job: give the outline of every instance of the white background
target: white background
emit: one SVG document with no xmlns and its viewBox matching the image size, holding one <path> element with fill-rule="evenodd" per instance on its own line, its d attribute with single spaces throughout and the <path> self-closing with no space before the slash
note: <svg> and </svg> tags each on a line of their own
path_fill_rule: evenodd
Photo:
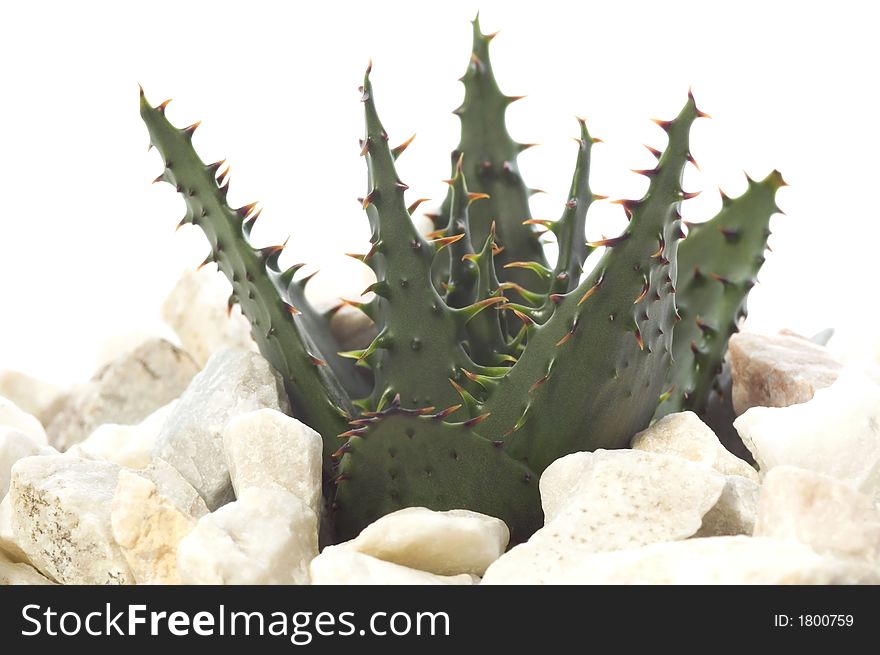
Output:
<svg viewBox="0 0 880 655">
<path fill-rule="evenodd" d="M 745 188 L 743 170 L 759 178 L 778 167 L 791 185 L 778 195 L 786 215 L 773 218 L 772 252 L 750 301 L 752 328 L 789 327 L 809 333 L 831 325 L 842 328 L 854 349 L 879 321 L 876 263 L 880 239 L 877 205 L 879 24 L 869 2 L 494 2 L 235 3 L 151 0 L 147 3 L 37 2 L 0 4 L 0 295 L 0 369 L 15 368 L 59 382 L 88 378 L 107 339 L 162 330 L 157 309 L 183 269 L 197 265 L 208 251 L 201 233 L 192 227 L 173 233 L 184 204 L 167 185 L 149 185 L 161 168 L 137 112 L 137 83 L 143 84 L 153 104 L 173 96 L 167 115 L 180 127 L 202 118 L 195 142 L 205 161 L 226 157 L 232 166 L 231 203 L 261 201 L 265 209 L 254 238 L 265 243 L 293 235 L 287 261 L 305 260 L 320 267 L 323 292 L 352 294 L 364 287 L 364 272 L 340 253 L 364 249 L 366 221 L 355 200 L 366 185 L 357 143 L 362 127 L 357 85 L 371 56 L 377 103 L 393 142 L 419 135 L 399 164 L 412 196 L 442 199 L 450 149 L 457 143 L 458 120 L 449 113 L 458 103 L 471 40 L 469 21 L 479 7 L 484 31 L 502 31 L 493 44 L 493 61 L 504 92 L 529 95 L 508 112 L 510 131 L 520 140 L 544 144 L 520 157 L 526 182 L 549 192 L 532 203 L 535 217 L 557 218 L 570 180 L 577 113 L 606 144 L 595 147 L 593 189 L 613 197 L 638 197 L 645 180 L 627 171 L 653 163 L 642 143 L 663 147 L 665 135 L 647 119 L 673 117 L 692 85 L 699 106 L 714 117 L 693 127 L 693 151 L 702 169 L 686 174 L 686 187 L 707 192 L 685 204 L 685 219 L 708 219 L 719 206 L 718 187 L 735 196 Z M 592 210 L 588 236 L 612 235 L 624 224 L 621 208 L 602 202 Z"/>
</svg>

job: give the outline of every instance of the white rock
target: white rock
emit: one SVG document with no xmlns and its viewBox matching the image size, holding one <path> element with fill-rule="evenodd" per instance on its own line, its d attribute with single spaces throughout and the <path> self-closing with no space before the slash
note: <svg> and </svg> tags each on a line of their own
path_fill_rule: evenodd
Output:
<svg viewBox="0 0 880 655">
<path fill-rule="evenodd" d="M 817 390 L 831 385 L 840 373 L 842 365 L 829 353 L 828 349 L 805 338 L 788 334 L 769 335 L 741 332 L 731 336 L 728 347 L 728 355 L 733 383 L 732 390 L 732 401 L 737 414 L 741 414 L 751 407 L 782 407 L 805 402 L 811 399 Z"/>
<path fill-rule="evenodd" d="M 181 584 L 176 561 L 178 544 L 196 525 L 196 519 L 183 513 L 169 500 L 160 494 L 153 482 L 133 472 L 124 470 L 120 472 L 111 508 L 111 526 L 114 539 L 119 545 L 137 583 L 146 584 Z"/>
<path fill-rule="evenodd" d="M 51 585 L 54 584 L 28 564 L 14 562 L 6 557 L 0 551 L 0 586 L 15 585 Z"/>
<path fill-rule="evenodd" d="M 499 519 L 467 510 L 433 511 L 423 507 L 410 507 L 388 514 L 368 526 L 353 540 L 345 543 L 345 547 L 385 561 L 443 576 L 462 574 L 483 575 L 488 566 L 503 554 L 509 540 L 509 531 L 505 523 Z"/>
<path fill-rule="evenodd" d="M 223 444 L 233 486 L 238 497 L 248 487 L 274 488 L 288 491 L 301 498 L 320 516 L 321 510 L 321 491 L 322 439 L 318 433 L 303 423 L 275 409 L 261 409 L 235 416 L 227 423 L 223 431 Z"/>
<path fill-rule="evenodd" d="M 370 345 L 377 335 L 378 331 L 373 321 L 358 309 L 349 305 L 343 305 L 339 310 L 335 312 L 330 322 L 331 331 L 341 345 L 341 350 L 346 351 L 363 349 Z"/>
<path fill-rule="evenodd" d="M 709 468 L 674 456 L 632 450 L 600 451 L 570 454 L 551 464 L 542 475 L 540 486 L 546 524 L 525 543 L 514 547 L 488 568 L 484 580 L 495 583 L 545 584 L 561 581 L 570 567 L 591 553 L 637 547 L 651 543 L 689 538 L 700 529 L 704 515 L 716 504 L 726 483 L 726 477 Z"/>
<path fill-rule="evenodd" d="M 65 391 L 54 385 L 17 371 L 0 371 L 0 397 L 4 397 L 10 400 L 23 410 L 37 418 L 43 426 L 48 424 L 60 408 L 65 395 Z"/>
<path fill-rule="evenodd" d="M 318 557 L 312 560 L 310 567 L 311 581 L 315 585 L 472 585 L 479 579 L 467 574 L 443 576 L 385 561 L 359 552 L 344 546 L 331 546 L 325 548 Z"/>
<path fill-rule="evenodd" d="M 20 460 L 13 466 L 9 498 L 12 512 L 11 523 L 15 542 L 39 571 L 57 581 L 66 584 L 124 584 L 133 582 L 131 573 L 119 547 L 113 538 L 110 523 L 110 508 L 120 468 L 114 464 L 59 455 L 30 457 Z"/>
<path fill-rule="evenodd" d="M 221 434 L 228 421 L 234 416 L 258 409 L 267 408 L 283 411 L 287 408 L 287 400 L 280 377 L 263 357 L 256 353 L 228 350 L 224 350 L 213 355 L 203 371 L 194 378 L 165 422 L 153 449 L 153 456 L 166 461 L 178 470 L 189 483 L 198 490 L 212 511 L 232 498 L 232 487 Z"/>
<path fill-rule="evenodd" d="M 197 490 L 180 474 L 178 470 L 163 460 L 155 459 L 148 467 L 136 471 L 136 473 L 155 484 L 160 495 L 170 502 L 182 513 L 197 519 L 209 513 L 205 502 Z"/>
<path fill-rule="evenodd" d="M 309 584 L 308 565 L 318 552 L 318 518 L 310 507 L 297 497 L 283 490 L 250 488 L 244 491 L 239 499 L 200 519 L 194 530 L 179 543 L 177 557 L 178 573 L 185 584 Z"/>
<path fill-rule="evenodd" d="M 23 410 L 10 400 L 0 396 L 0 427 L 4 427 L 13 428 L 29 437 L 37 444 L 43 446 L 48 445 L 47 435 L 45 430 L 38 419 Z"/>
<path fill-rule="evenodd" d="M 136 425 L 124 425 L 109 423 L 99 426 L 84 440 L 70 448 L 67 452 L 90 459 L 101 459 L 115 463 L 128 468 L 141 469 L 147 467 L 152 460 L 152 450 L 165 421 L 178 401 L 174 400 L 156 410 Z"/>
<path fill-rule="evenodd" d="M 17 544 L 12 525 L 12 508 L 10 496 L 7 494 L 0 503 L 0 555 L 5 554 L 7 558 L 14 562 L 28 562 L 28 557 Z"/>
<path fill-rule="evenodd" d="M 755 525 L 760 487 L 754 480 L 745 477 L 732 475 L 727 477 L 726 483 L 718 501 L 705 515 L 700 529 L 695 536 L 702 537 L 744 535 L 752 535 Z"/>
<path fill-rule="evenodd" d="M 0 501 L 8 491 L 12 466 L 21 458 L 39 454 L 44 449 L 34 442 L 32 438 L 17 429 L 0 426 Z"/>
<path fill-rule="evenodd" d="M 750 451 L 764 474 L 775 466 L 788 464 L 828 475 L 851 484 L 876 500 L 880 500 L 880 385 L 874 383 L 860 372 L 846 368 L 832 387 L 817 391 L 813 399 L 804 403 L 783 408 L 751 408 L 734 422 L 734 426 Z"/>
<path fill-rule="evenodd" d="M 150 332 L 134 329 L 103 336 L 96 349 L 94 360 L 94 370 L 99 370 L 118 359 L 123 358 L 143 344 L 153 339 L 163 337 L 155 332 Z"/>
<path fill-rule="evenodd" d="M 820 554 L 857 558 L 876 563 L 880 561 L 880 510 L 873 500 L 844 483 L 824 475 L 790 466 L 779 466 L 768 472 L 761 491 L 755 535 L 796 539 L 810 546 Z"/>
<path fill-rule="evenodd" d="M 635 435 L 631 444 L 632 449 L 679 456 L 691 461 L 709 466 L 726 475 L 735 475 L 758 480 L 758 472 L 746 462 L 733 455 L 722 445 L 713 431 L 693 412 L 687 411 L 667 415 L 645 430 Z"/>
<path fill-rule="evenodd" d="M 619 584 L 876 584 L 880 581 L 880 572 L 872 567 L 820 556 L 805 545 L 789 540 L 733 536 L 704 538 L 653 544 L 638 548 L 587 555 L 552 578 L 554 584 L 600 585 Z M 515 579 L 491 579 L 487 574 L 482 583 L 517 583 Z"/>
<path fill-rule="evenodd" d="M 64 407 L 52 421 L 47 430 L 54 446 L 63 451 L 84 439 L 100 425 L 107 423 L 124 424 L 136 424 L 181 394 L 198 370 L 197 365 L 188 354 L 165 340 L 153 338 L 103 368 L 87 383 L 72 392 Z"/>
<path fill-rule="evenodd" d="M 250 324 L 242 314 L 239 307 L 235 305 L 227 317 L 227 302 L 232 289 L 222 274 L 206 269 L 196 271 L 185 271 L 175 287 L 162 306 L 162 317 L 174 330 L 187 352 L 191 354 L 200 366 L 204 366 L 213 353 L 225 348 L 253 351 L 258 350 L 251 336 Z"/>
</svg>

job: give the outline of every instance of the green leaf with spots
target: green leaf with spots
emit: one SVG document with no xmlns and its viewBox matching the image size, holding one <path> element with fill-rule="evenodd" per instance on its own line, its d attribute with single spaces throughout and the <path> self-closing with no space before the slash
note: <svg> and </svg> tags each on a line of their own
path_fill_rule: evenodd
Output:
<svg viewBox="0 0 880 655">
<path fill-rule="evenodd" d="M 512 544 L 525 540 L 543 523 L 537 477 L 529 468 L 509 457 L 500 445 L 476 435 L 468 423 L 451 423 L 443 420 L 444 415 L 426 415 L 422 412 L 390 406 L 385 412 L 359 420 L 342 450 L 336 496 L 332 512 L 339 541 L 352 538 L 369 523 L 386 514 L 405 507 L 422 506 L 437 510 L 464 508 L 500 518 L 510 527 Z"/>
<path fill-rule="evenodd" d="M 737 198 L 724 197 L 722 210 L 708 222 L 689 224 L 688 236 L 679 247 L 679 275 L 677 285 L 678 310 L 683 320 L 676 326 L 673 342 L 673 364 L 668 397 L 658 406 L 657 417 L 676 412 L 688 410 L 703 413 L 706 404 L 720 374 L 730 335 L 737 331 L 739 319 L 745 316 L 747 296 L 763 263 L 769 233 L 769 221 L 773 214 L 779 212 L 775 199 L 776 191 L 785 184 L 780 172 L 774 171 L 760 182 L 749 179 L 747 191 Z"/>
</svg>

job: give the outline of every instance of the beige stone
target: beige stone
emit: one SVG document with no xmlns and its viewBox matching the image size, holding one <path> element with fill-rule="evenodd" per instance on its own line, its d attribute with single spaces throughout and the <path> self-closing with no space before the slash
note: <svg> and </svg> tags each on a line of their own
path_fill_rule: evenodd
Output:
<svg viewBox="0 0 880 655">
<path fill-rule="evenodd" d="M 240 308 L 236 304 L 228 312 L 228 298 L 231 292 L 231 288 L 226 278 L 215 270 L 202 269 L 197 271 L 186 270 L 162 306 L 162 318 L 171 326 L 187 352 L 191 354 L 200 367 L 204 366 L 214 353 L 226 348 L 256 352 L 257 348 L 251 336 L 250 322 L 242 315 Z"/>
<path fill-rule="evenodd" d="M 444 576 L 466 573 L 481 576 L 492 562 L 500 557 L 508 544 L 509 531 L 505 523 L 499 519 L 467 510 L 433 511 L 423 507 L 410 507 L 388 514 L 368 526 L 353 540 L 344 545 L 349 548 L 385 561 Z"/>
<path fill-rule="evenodd" d="M 105 462 L 81 459 L 63 455 L 29 457 L 19 460 L 12 469 L 12 479 L 8 496 L 11 510 L 11 530 L 16 544 L 38 570 L 56 581 L 66 584 L 125 584 L 133 582 L 130 569 L 118 545 L 113 538 L 110 523 L 111 504 L 119 471 L 119 466 Z"/>
<path fill-rule="evenodd" d="M 756 482 L 751 479 L 738 476 L 727 476 L 726 482 L 718 501 L 704 516 L 700 530 L 696 533 L 696 537 L 746 535 L 751 536 L 754 531 L 760 487 Z"/>
<path fill-rule="evenodd" d="M 790 466 L 779 466 L 769 471 L 762 485 L 755 534 L 761 536 L 796 539 L 808 545 L 821 554 L 862 559 L 876 564 L 880 562 L 880 510 L 873 500 L 850 486 L 827 476 Z"/>
<path fill-rule="evenodd" d="M 154 445 L 152 456 L 170 463 L 201 494 L 210 510 L 215 510 L 233 498 L 233 490 L 221 433 L 229 420 L 238 415 L 259 409 L 268 408 L 284 412 L 289 405 L 280 376 L 270 364 L 258 353 L 232 350 L 221 350 L 213 355 L 203 370 L 193 379 L 164 423 Z"/>
<path fill-rule="evenodd" d="M 153 482 L 133 472 L 123 470 L 120 474 L 111 507 L 111 524 L 114 539 L 120 547 L 136 582 L 142 584 L 180 584 L 181 580 L 177 572 L 177 545 L 192 530 L 196 523 L 194 518 L 183 513 L 170 501 L 162 496 Z"/>
<path fill-rule="evenodd" d="M 745 444 L 753 454 L 763 475 L 777 466 L 786 464 L 818 472 L 848 483 L 880 502 L 880 387 L 859 370 L 845 369 L 832 386 L 817 391 L 813 399 L 804 403 L 781 408 L 753 407 L 735 420 L 734 426 Z"/>
<path fill-rule="evenodd" d="M 751 407 L 782 407 L 805 402 L 811 399 L 817 390 L 831 385 L 840 373 L 842 366 L 829 352 L 826 348 L 807 339 L 789 334 L 767 335 L 745 332 L 741 332 L 731 336 L 728 347 L 728 355 L 733 383 L 732 392 L 733 404 L 737 414 L 741 414 Z"/>
<path fill-rule="evenodd" d="M 473 576 L 464 574 L 450 576 L 443 576 L 385 561 L 345 547 L 331 546 L 324 549 L 320 555 L 312 560 L 310 567 L 312 584 L 323 585 L 471 585 L 479 580 Z"/>
<path fill-rule="evenodd" d="M 21 585 L 52 585 L 54 583 L 38 572 L 34 568 L 27 564 L 14 562 L 7 558 L 0 550 L 0 586 Z"/>
<path fill-rule="evenodd" d="M 645 430 L 635 435 L 631 444 L 632 449 L 678 456 L 691 461 L 709 466 L 723 474 L 741 476 L 757 481 L 759 476 L 754 468 L 728 451 L 721 443 L 713 431 L 693 412 L 687 411 L 667 415 Z"/>
<path fill-rule="evenodd" d="M 725 476 L 703 465 L 690 462 L 675 456 L 632 450 L 601 451 L 577 453 L 559 459 L 546 469 L 540 482 L 546 524 L 525 543 L 514 547 L 488 568 L 483 581 L 497 583 L 548 584 L 562 581 L 571 567 L 591 553 L 632 548 L 648 544 L 691 537 L 700 529 L 704 516 L 718 501 L 726 482 Z"/>
<path fill-rule="evenodd" d="M 548 581 L 555 584 L 578 585 L 663 584 L 690 585 L 729 585 L 748 584 L 779 585 L 880 584 L 880 572 L 873 566 L 821 556 L 805 545 L 792 540 L 735 536 L 724 536 L 658 543 L 625 550 L 588 554 Z M 497 578 L 487 575 L 482 584 L 517 584 L 521 582 L 516 576 Z"/>
<path fill-rule="evenodd" d="M 108 423 L 128 425 L 138 423 L 156 410 L 172 401 L 182 393 L 198 370 L 198 366 L 188 354 L 163 339 L 152 339 L 121 356 L 103 368 L 88 382 L 73 391 L 62 408 L 47 428 L 52 445 L 62 451 L 83 440 L 99 426 Z"/>
<path fill-rule="evenodd" d="M 250 487 L 273 488 L 289 491 L 307 503 L 319 515 L 321 511 L 322 458 L 323 444 L 320 434 L 298 420 L 274 409 L 259 409 L 233 417 L 223 429 L 223 445 L 233 487 L 237 496 Z"/>
<path fill-rule="evenodd" d="M 306 503 L 286 490 L 248 487 L 237 500 L 200 519 L 194 529 L 179 542 L 177 556 L 177 568 L 184 584 L 274 584 L 301 585 L 309 583 L 309 563 L 318 553 L 318 518 Z"/>
<path fill-rule="evenodd" d="M 17 371 L 0 371 L 0 396 L 9 399 L 24 411 L 36 417 L 43 426 L 48 425 L 63 403 L 66 392 L 58 386 Z"/>
</svg>

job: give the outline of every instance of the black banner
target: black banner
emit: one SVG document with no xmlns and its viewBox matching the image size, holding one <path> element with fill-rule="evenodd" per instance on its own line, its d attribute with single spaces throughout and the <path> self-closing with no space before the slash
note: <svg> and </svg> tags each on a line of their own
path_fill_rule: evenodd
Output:
<svg viewBox="0 0 880 655">
<path fill-rule="evenodd" d="M 799 643 L 808 639 L 811 646 L 876 643 L 880 633 L 876 609 L 880 593 L 875 587 L 320 587 L 7 587 L 0 589 L 0 641 L 4 653 L 19 653 L 23 648 L 74 645 L 88 647 L 90 653 L 115 652 L 129 645 L 196 646 L 222 639 L 266 653 L 297 652 L 336 652 L 370 642 L 385 653 L 483 646 L 494 652 L 523 652 L 527 650 L 580 652 L 605 644 L 628 649 L 639 644 L 686 649 Z"/>
</svg>

